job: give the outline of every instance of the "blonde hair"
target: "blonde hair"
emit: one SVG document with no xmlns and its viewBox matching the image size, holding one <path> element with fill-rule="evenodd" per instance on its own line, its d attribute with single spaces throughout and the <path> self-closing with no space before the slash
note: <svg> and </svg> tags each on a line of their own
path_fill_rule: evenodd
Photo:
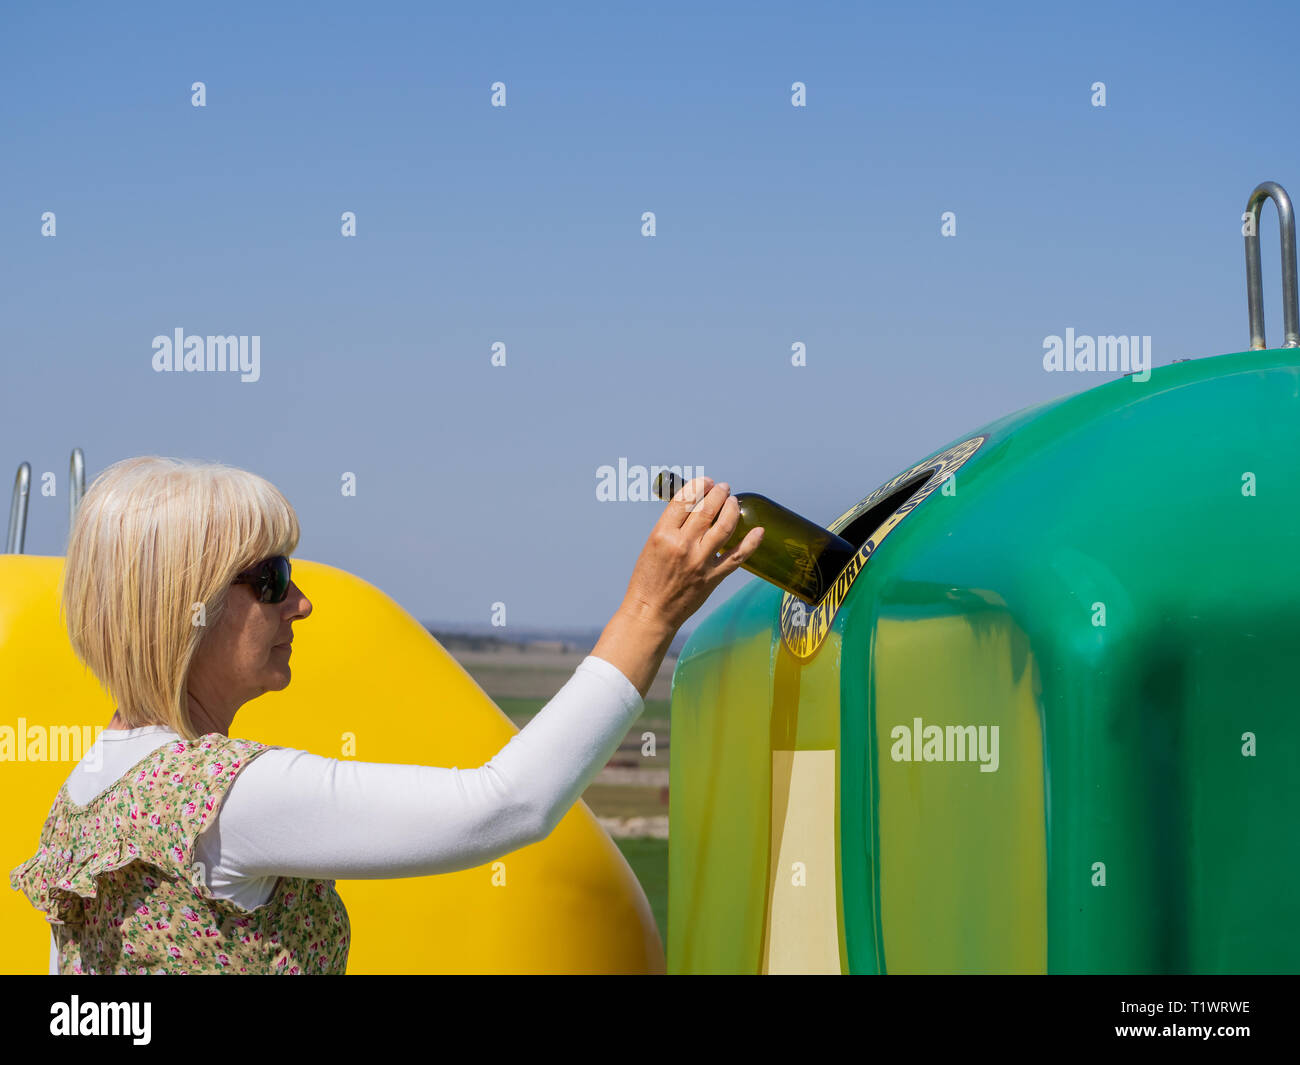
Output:
<svg viewBox="0 0 1300 1065">
<path fill-rule="evenodd" d="M 75 653 L 117 703 L 117 712 L 127 728 L 164 724 L 189 741 L 198 738 L 190 719 L 186 685 L 191 664 L 206 632 L 221 616 L 233 577 L 268 556 L 293 554 L 301 534 L 296 514 L 281 492 L 260 476 L 223 464 L 149 456 L 119 461 L 99 474 L 78 506 L 70 535 L 61 591 L 61 608 Z"/>
</svg>

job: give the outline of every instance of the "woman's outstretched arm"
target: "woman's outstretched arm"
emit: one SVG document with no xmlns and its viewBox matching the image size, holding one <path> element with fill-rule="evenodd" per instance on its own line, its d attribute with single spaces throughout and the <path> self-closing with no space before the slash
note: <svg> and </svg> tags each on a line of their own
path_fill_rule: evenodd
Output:
<svg viewBox="0 0 1300 1065">
<path fill-rule="evenodd" d="M 548 835 L 616 750 L 631 723 L 642 711 L 646 692 L 677 629 L 752 552 L 763 535 L 758 528 L 723 559 L 714 557 L 738 522 L 738 507 L 729 503 L 729 487 L 700 478 L 688 483 L 665 509 L 639 557 L 623 601 L 593 650 L 554 699 L 485 765 L 471 769 L 344 761 L 286 749 L 267 750 L 244 766 L 198 844 L 212 888 L 252 879 L 291 875 L 328 879 L 408 877 L 474 868 Z"/>
</svg>

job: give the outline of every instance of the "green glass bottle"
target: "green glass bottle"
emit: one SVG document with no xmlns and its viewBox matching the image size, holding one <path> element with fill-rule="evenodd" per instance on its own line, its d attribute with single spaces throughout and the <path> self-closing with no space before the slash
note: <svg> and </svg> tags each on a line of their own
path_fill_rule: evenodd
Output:
<svg viewBox="0 0 1300 1065">
<path fill-rule="evenodd" d="M 762 526 L 764 531 L 760 546 L 740 567 L 767 580 L 811 605 L 815 605 L 830 588 L 838 574 L 858 551 L 853 544 L 763 495 L 732 492 L 740 507 L 740 520 L 721 550 L 735 548 L 753 528 Z M 656 479 L 654 489 L 659 499 L 672 500 L 684 483 L 683 478 L 669 471 L 662 471 Z"/>
</svg>

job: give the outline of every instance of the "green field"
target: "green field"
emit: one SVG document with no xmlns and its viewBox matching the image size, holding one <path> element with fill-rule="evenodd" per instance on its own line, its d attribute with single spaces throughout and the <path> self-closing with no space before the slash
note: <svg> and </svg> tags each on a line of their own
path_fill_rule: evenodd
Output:
<svg viewBox="0 0 1300 1065">
<path fill-rule="evenodd" d="M 650 904 L 666 951 L 667 943 L 668 861 L 668 841 L 650 838 L 638 839 L 632 838 L 615 840 L 641 884 Z"/>
</svg>

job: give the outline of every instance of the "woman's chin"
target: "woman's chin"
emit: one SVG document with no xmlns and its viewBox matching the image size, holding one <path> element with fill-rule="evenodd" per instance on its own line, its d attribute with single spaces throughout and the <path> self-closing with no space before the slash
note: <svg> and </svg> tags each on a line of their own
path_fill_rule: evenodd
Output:
<svg viewBox="0 0 1300 1065">
<path fill-rule="evenodd" d="M 277 691 L 287 687 L 291 680 L 291 667 L 286 663 L 268 671 L 267 690 Z"/>
</svg>

